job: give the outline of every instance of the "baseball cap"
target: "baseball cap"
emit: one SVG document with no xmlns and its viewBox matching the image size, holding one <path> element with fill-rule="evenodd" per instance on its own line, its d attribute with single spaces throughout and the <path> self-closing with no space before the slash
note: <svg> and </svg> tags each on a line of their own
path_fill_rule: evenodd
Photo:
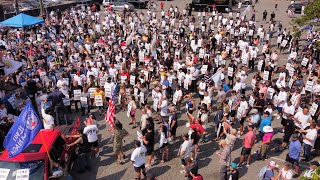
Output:
<svg viewBox="0 0 320 180">
<path fill-rule="evenodd" d="M 267 164 L 272 167 L 277 167 L 278 169 L 279 165 L 274 161 L 271 161 Z"/>
<path fill-rule="evenodd" d="M 231 165 L 230 165 L 233 169 L 237 169 L 237 164 L 235 163 L 231 163 Z"/>
</svg>

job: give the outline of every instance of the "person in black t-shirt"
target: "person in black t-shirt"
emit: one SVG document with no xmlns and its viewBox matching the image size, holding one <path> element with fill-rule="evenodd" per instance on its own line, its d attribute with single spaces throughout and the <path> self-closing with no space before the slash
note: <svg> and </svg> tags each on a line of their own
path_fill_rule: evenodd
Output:
<svg viewBox="0 0 320 180">
<path fill-rule="evenodd" d="M 254 109 L 255 107 L 258 111 L 260 115 L 262 115 L 264 106 L 265 105 L 265 101 L 263 97 L 264 97 L 264 94 L 262 93 L 260 93 L 258 98 L 256 99 L 254 104 L 253 107 Z"/>
<path fill-rule="evenodd" d="M 192 129 L 191 137 L 192 147 L 192 158 L 195 159 L 197 158 L 198 147 L 198 143 L 200 139 L 200 136 L 199 136 L 197 131 L 195 127 L 194 129 Z"/>
<path fill-rule="evenodd" d="M 149 163 L 145 166 L 147 167 L 152 166 L 152 162 L 154 158 L 154 132 L 153 128 L 151 124 L 148 124 L 146 130 L 147 128 L 147 133 L 145 134 L 143 139 L 143 143 L 147 150 L 147 154 L 146 152 L 147 158 L 147 163 Z"/>
<path fill-rule="evenodd" d="M 176 108 L 174 107 L 170 107 L 170 109 L 169 109 L 171 113 L 171 115 L 169 117 L 170 132 L 171 142 L 174 142 L 176 138 L 176 132 L 178 125 L 178 120 L 176 112 Z"/>
</svg>

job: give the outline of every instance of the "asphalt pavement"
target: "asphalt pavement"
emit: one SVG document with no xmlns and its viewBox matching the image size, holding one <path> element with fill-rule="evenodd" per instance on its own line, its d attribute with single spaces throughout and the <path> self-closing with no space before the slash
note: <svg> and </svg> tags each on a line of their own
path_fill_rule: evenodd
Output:
<svg viewBox="0 0 320 180">
<path fill-rule="evenodd" d="M 116 163 L 116 157 L 113 153 L 112 143 L 110 143 L 111 134 L 106 130 L 110 129 L 104 120 L 104 116 L 99 117 L 97 112 L 96 115 L 98 118 L 100 146 L 100 154 L 99 158 L 91 158 L 92 171 L 79 174 L 74 172 L 72 174 L 76 180 L 98 179 L 113 180 L 123 179 L 127 180 L 134 179 L 134 169 L 129 159 L 134 147 L 133 141 L 136 139 L 136 132 L 139 128 L 133 129 L 128 125 L 130 120 L 126 115 L 126 112 L 119 112 L 119 109 L 116 113 L 116 117 L 120 120 L 130 135 L 125 138 L 124 151 L 127 157 L 123 166 Z M 179 142 L 169 146 L 169 161 L 164 163 L 156 162 L 153 167 L 148 170 L 158 177 L 159 180 L 181 180 L 186 178 L 178 172 L 182 169 L 180 162 L 180 158 L 177 158 L 177 152 L 182 142 L 181 135 L 185 134 L 189 130 L 185 126 L 187 119 L 185 111 L 182 112 L 179 118 L 177 134 L 179 137 Z M 219 159 L 215 153 L 219 148 L 217 142 L 211 141 L 213 137 L 212 133 L 214 130 L 212 121 L 208 130 L 209 134 L 207 138 L 209 141 L 203 144 L 200 143 L 200 151 L 198 155 L 199 173 L 207 180 L 212 180 L 217 179 L 219 168 Z M 262 11 L 267 10 L 269 19 L 273 10 L 276 15 L 275 19 L 282 22 L 284 27 L 288 29 L 290 28 L 290 20 L 286 14 L 286 10 L 291 1 L 284 0 L 259 0 L 259 2 L 255 5 L 257 25 L 265 24 L 262 20 Z M 266 165 L 267 161 L 256 161 L 256 157 L 253 155 L 252 162 L 249 167 L 245 166 L 239 169 L 241 179 L 256 179 L 260 169 Z M 278 133 L 274 136 L 268 160 L 274 160 L 281 166 L 286 161 L 284 161 L 287 151 L 281 152 L 275 152 L 274 148 L 280 145 L 283 134 Z M 232 161 L 238 164 L 242 146 L 242 138 L 236 140 L 235 148 L 232 152 Z M 165 9 L 169 8 L 171 4 L 178 7 L 181 11 L 185 6 L 185 4 L 192 2 L 189 0 L 176 0 L 174 1 L 164 1 Z M 272 124 L 275 129 L 276 133 L 282 128 L 279 120 L 275 119 Z M 279 65 L 286 64 L 286 61 L 288 54 L 285 53 L 280 55 L 280 60 Z M 308 164 L 304 162 L 300 162 L 300 170 L 303 171 L 308 168 Z M 246 83 L 250 85 L 251 80 L 254 73 L 250 73 Z M 136 115 L 137 120 L 139 121 L 141 116 L 139 109 Z M 159 150 L 155 150 L 156 159 L 160 158 Z M 253 153 L 259 148 L 255 146 L 252 151 Z M 156 1 L 158 5 L 157 9 L 160 10 L 159 3 L 162 1 Z M 273 44 L 277 41 L 275 36 L 272 40 Z M 278 3 L 278 10 L 275 10 L 275 4 Z M 243 5 L 241 12 L 246 8 Z M 250 94 L 250 90 L 245 93 Z M 157 130 L 160 125 L 156 125 Z M 154 148 L 157 149 L 157 144 Z M 271 49 L 274 50 L 275 46 Z M 156 140 L 157 143 L 159 136 Z M 184 106 L 181 108 L 184 110 Z M 146 10 L 141 11 L 146 12 Z"/>
</svg>

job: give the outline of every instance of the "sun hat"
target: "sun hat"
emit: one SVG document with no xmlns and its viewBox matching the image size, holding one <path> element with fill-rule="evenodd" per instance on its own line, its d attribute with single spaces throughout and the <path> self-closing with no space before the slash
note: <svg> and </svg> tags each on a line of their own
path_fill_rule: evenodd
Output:
<svg viewBox="0 0 320 180">
<path fill-rule="evenodd" d="M 273 128 L 270 126 L 264 126 L 263 129 L 264 132 L 267 133 L 273 132 Z"/>
<path fill-rule="evenodd" d="M 278 169 L 279 165 L 274 161 L 271 161 L 267 164 L 272 167 L 277 167 Z"/>
</svg>

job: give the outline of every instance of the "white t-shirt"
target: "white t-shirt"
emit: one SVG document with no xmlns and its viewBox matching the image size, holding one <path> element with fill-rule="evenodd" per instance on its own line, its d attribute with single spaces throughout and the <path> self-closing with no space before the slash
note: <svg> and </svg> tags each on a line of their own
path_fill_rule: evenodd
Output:
<svg viewBox="0 0 320 180">
<path fill-rule="evenodd" d="M 277 106 L 279 107 L 283 107 L 284 105 L 287 101 L 287 94 L 284 90 L 283 93 L 281 90 L 278 95 L 278 100 L 281 101 L 283 101 Z"/>
<path fill-rule="evenodd" d="M 182 98 L 183 93 L 182 95 L 182 90 L 176 90 L 174 94 L 174 96 L 177 96 L 178 100 L 181 96 Z"/>
<path fill-rule="evenodd" d="M 248 110 L 249 108 L 249 106 L 247 101 L 240 101 L 239 108 L 240 109 L 241 109 L 244 114 L 245 110 Z"/>
<path fill-rule="evenodd" d="M 313 147 L 314 147 L 315 142 L 317 138 L 317 130 L 315 129 L 308 129 L 307 132 L 306 137 L 312 140 L 311 142 L 306 139 L 303 139 L 303 143 L 307 144 Z"/>
<path fill-rule="evenodd" d="M 167 116 L 168 114 L 168 104 L 167 100 L 163 100 L 160 106 L 161 110 L 160 115 L 163 116 Z"/>
<path fill-rule="evenodd" d="M 87 135 L 88 141 L 89 142 L 93 142 L 97 141 L 98 137 L 97 136 L 98 129 L 96 125 L 88 125 L 90 126 L 86 126 L 84 129 L 83 133 Z"/>
<path fill-rule="evenodd" d="M 206 86 L 205 82 L 200 82 L 199 85 L 200 90 L 199 88 L 199 94 L 201 95 L 205 95 L 204 94 L 206 88 Z"/>
<path fill-rule="evenodd" d="M 183 152 L 184 152 L 183 159 L 184 159 L 190 156 L 191 150 L 191 141 L 187 140 L 188 141 L 184 141 L 180 148 L 180 153 Z"/>
<path fill-rule="evenodd" d="M 204 96 L 204 98 L 201 103 L 202 103 L 206 104 L 209 109 L 209 107 L 210 103 L 211 105 L 211 100 L 210 96 Z"/>
<path fill-rule="evenodd" d="M 48 114 L 46 114 L 44 108 L 41 109 L 41 110 L 43 118 L 43 123 L 44 129 L 53 129 L 54 125 L 54 119 L 52 115 Z"/>
<path fill-rule="evenodd" d="M 295 109 L 293 105 L 289 106 L 288 107 L 287 103 L 285 103 L 282 108 L 283 113 L 284 112 L 282 116 L 285 120 L 286 119 L 288 118 L 286 114 L 285 113 L 292 115 L 294 115 Z"/>
<path fill-rule="evenodd" d="M 311 118 L 310 114 L 304 115 L 302 111 L 298 112 L 297 112 L 294 117 L 294 118 L 299 119 L 297 120 L 301 122 L 301 124 L 298 124 L 296 121 L 295 125 L 303 129 L 305 129 L 306 125 L 307 127 L 307 123 L 308 123 L 310 118 Z"/>
<path fill-rule="evenodd" d="M 281 177 L 282 179 L 286 179 L 291 180 L 293 178 L 293 174 L 292 170 L 291 170 L 286 171 L 283 167 L 281 170 Z"/>
<path fill-rule="evenodd" d="M 133 165 L 136 167 L 140 167 L 141 165 L 145 164 L 145 154 L 147 151 L 144 145 L 142 144 L 141 146 L 135 149 L 132 153 L 131 157 L 131 161 L 133 161 Z"/>
</svg>

